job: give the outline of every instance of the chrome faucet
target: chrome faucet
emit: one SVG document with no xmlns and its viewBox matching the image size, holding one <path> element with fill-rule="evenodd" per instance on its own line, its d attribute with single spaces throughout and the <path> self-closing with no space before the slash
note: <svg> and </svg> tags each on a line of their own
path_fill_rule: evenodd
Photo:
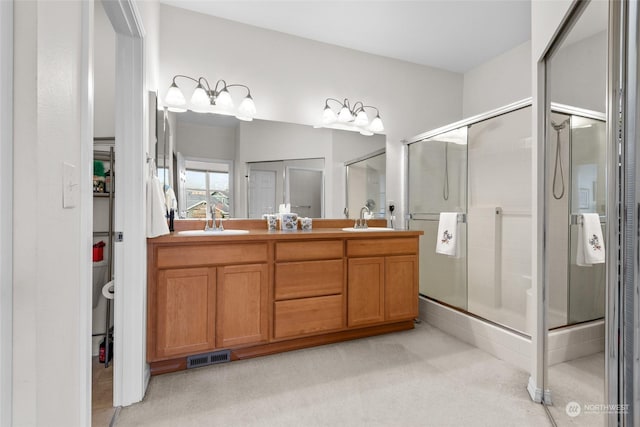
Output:
<svg viewBox="0 0 640 427">
<path fill-rule="evenodd" d="M 360 218 L 355 220 L 354 228 L 359 229 L 364 229 L 368 228 L 367 220 L 364 215 L 365 210 L 367 214 L 370 215 L 371 213 L 370 209 L 366 206 L 363 206 L 360 211 Z"/>
<path fill-rule="evenodd" d="M 212 226 L 210 228 L 209 223 L 209 219 L 205 217 L 205 226 L 204 231 L 224 231 L 223 223 L 223 219 L 221 216 L 219 219 L 219 225 L 217 225 L 217 222 L 215 214 L 215 206 L 210 206 L 209 210 L 211 215 L 212 222 Z"/>
</svg>

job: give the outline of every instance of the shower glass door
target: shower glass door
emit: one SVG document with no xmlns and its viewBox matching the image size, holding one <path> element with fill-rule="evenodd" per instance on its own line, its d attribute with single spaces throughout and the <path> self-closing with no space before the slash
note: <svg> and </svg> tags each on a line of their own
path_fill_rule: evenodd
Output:
<svg viewBox="0 0 640 427">
<path fill-rule="evenodd" d="M 467 197 L 467 127 L 462 127 L 412 144 L 408 146 L 408 167 L 409 173 L 408 194 L 410 218 L 409 227 L 413 230 L 422 230 L 424 235 L 420 242 L 420 270 L 429 273 L 420 275 L 420 294 L 462 309 L 467 309 L 466 225 L 461 214 L 459 223 L 457 256 L 447 256 L 435 253 L 437 237 L 439 214 L 443 212 L 453 212 L 466 213 Z"/>
<path fill-rule="evenodd" d="M 531 287 L 532 228 L 531 215 L 532 188 L 531 173 L 531 107 L 527 106 L 471 125 L 468 132 L 468 196 L 467 227 L 468 311 L 481 317 L 528 335 L 533 317 L 528 299 L 532 298 Z"/>
</svg>

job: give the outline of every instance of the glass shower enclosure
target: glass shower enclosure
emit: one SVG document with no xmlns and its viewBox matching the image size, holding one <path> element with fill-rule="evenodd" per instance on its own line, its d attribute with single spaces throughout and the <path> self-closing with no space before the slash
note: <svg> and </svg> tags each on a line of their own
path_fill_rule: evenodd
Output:
<svg viewBox="0 0 640 427">
<path fill-rule="evenodd" d="M 532 233 L 532 170 L 531 107 L 529 101 L 523 101 L 499 110 L 423 134 L 407 144 L 409 229 L 425 231 L 420 248 L 420 294 L 424 297 L 477 316 L 525 335 L 530 335 L 534 316 L 531 287 Z M 605 305 L 605 264 L 597 264 L 591 267 L 578 266 L 576 262 L 578 225 L 581 213 L 598 212 L 605 226 L 606 188 L 605 124 L 600 114 L 558 105 L 550 117 L 556 126 L 549 130 L 557 144 L 547 157 L 549 194 L 554 194 L 554 200 L 549 201 L 549 246 L 552 253 L 549 258 L 549 291 L 550 327 L 560 327 L 602 318 Z M 454 256 L 436 253 L 440 213 L 456 211 L 458 219 L 457 230 L 459 238 Z"/>
<path fill-rule="evenodd" d="M 524 334 L 529 332 L 527 294 L 531 286 L 531 101 L 522 101 L 487 115 L 481 116 L 424 134 L 409 144 L 407 148 L 409 229 L 424 230 L 420 251 L 420 295 L 444 304 L 476 315 Z M 437 233 L 440 215 L 444 212 L 458 212 L 458 239 L 455 255 L 451 256 L 436 253 Z"/>
</svg>

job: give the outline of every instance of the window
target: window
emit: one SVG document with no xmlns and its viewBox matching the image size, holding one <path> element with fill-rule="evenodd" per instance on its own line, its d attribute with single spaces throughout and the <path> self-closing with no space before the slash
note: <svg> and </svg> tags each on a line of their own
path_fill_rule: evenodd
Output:
<svg viewBox="0 0 640 427">
<path fill-rule="evenodd" d="M 185 185 L 187 218 L 207 218 L 208 206 L 213 206 L 217 215 L 219 214 L 224 218 L 228 218 L 230 215 L 229 171 L 191 169 L 187 168 Z"/>
</svg>

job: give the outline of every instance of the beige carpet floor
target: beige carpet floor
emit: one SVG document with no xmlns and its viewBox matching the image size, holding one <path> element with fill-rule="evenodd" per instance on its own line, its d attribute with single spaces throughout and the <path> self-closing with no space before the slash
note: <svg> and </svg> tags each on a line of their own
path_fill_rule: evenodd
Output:
<svg viewBox="0 0 640 427">
<path fill-rule="evenodd" d="M 549 409 L 558 426 L 602 427 L 606 426 L 606 415 L 597 405 L 605 404 L 604 393 L 604 383 L 605 367 L 604 352 L 558 364 L 550 367 L 548 375 L 553 404 Z M 572 417 L 567 414 L 566 407 L 569 402 L 574 402 L 580 405 L 582 411 L 576 416 Z"/>
<path fill-rule="evenodd" d="M 152 377 L 144 401 L 121 410 L 116 420 L 116 426 L 429 426 L 550 426 L 543 406 L 531 402 L 526 390 L 528 374 L 423 322 L 414 330 L 206 367 Z"/>
</svg>

